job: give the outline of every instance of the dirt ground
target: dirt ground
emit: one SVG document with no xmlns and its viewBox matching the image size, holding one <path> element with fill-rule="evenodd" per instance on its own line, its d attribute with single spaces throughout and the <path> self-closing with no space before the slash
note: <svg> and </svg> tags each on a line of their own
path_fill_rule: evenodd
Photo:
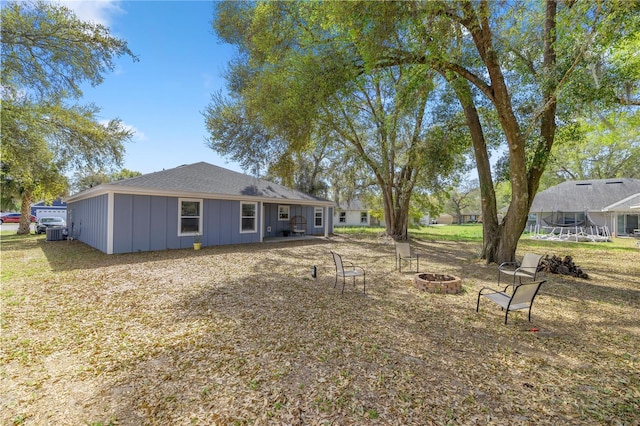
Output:
<svg viewBox="0 0 640 426">
<path fill-rule="evenodd" d="M 496 287 L 497 267 L 478 260 L 480 246 L 474 242 L 416 241 L 422 253 L 420 271 L 452 274 L 463 278 L 463 293 L 456 295 L 427 294 L 413 287 L 413 273 L 395 271 L 393 245 L 386 239 L 362 236 L 336 236 L 326 239 L 106 256 L 76 241 L 46 242 L 43 238 L 3 241 L 0 391 L 0 423 L 34 425 L 248 424 L 337 425 L 366 424 L 395 425 L 455 424 L 597 424 L 630 425 L 640 423 L 640 250 L 577 249 L 568 254 L 591 276 L 589 280 L 548 275 L 532 310 L 532 322 L 521 312 L 511 313 L 506 327 L 502 310 L 485 300 L 478 314 L 475 310 L 478 291 L 484 286 Z M 343 295 L 335 286 L 331 249 L 366 269 L 366 291 L 348 281 Z M 311 278 L 312 266 L 318 266 L 318 278 Z"/>
</svg>

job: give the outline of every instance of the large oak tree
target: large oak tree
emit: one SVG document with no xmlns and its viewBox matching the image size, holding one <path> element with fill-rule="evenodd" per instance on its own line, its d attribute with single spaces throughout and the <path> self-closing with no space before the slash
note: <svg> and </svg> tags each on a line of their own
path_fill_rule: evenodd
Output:
<svg viewBox="0 0 640 426">
<path fill-rule="evenodd" d="M 465 144 L 465 134 L 460 134 L 459 116 L 436 115 L 443 94 L 424 74 L 430 72 L 423 64 L 398 64 L 365 72 L 354 65 L 352 52 L 338 43 L 316 44 L 316 33 L 324 33 L 323 22 L 309 19 L 316 5 L 304 3 L 284 3 L 258 4 L 255 8 L 243 3 L 230 2 L 219 5 L 215 28 L 222 39 L 237 45 L 242 56 L 230 66 L 228 78 L 233 103 L 215 97 L 205 115 L 214 146 L 228 153 L 230 144 L 236 156 L 251 155 L 245 161 L 260 161 L 260 156 L 251 152 L 266 153 L 270 157 L 312 149 L 321 141 L 339 154 L 334 156 L 335 163 L 340 164 L 339 174 L 344 178 L 358 175 L 357 170 L 365 170 L 371 179 L 363 179 L 361 187 L 375 187 L 383 202 L 387 233 L 397 239 L 407 238 L 409 204 L 415 188 L 437 192 L 453 181 L 457 171 L 463 170 L 464 158 L 459 155 Z M 353 187 L 353 183 L 343 182 L 342 186 Z M 280 39 L 283 33 L 290 32 L 285 40 Z"/>
<path fill-rule="evenodd" d="M 250 74 L 271 75 L 273 79 L 260 79 L 258 84 L 249 86 L 249 90 L 262 94 L 253 105 L 268 112 L 273 123 L 283 125 L 292 140 L 304 138 L 308 124 L 320 113 L 314 108 L 361 76 L 382 69 L 408 65 L 424 65 L 423 84 L 416 80 L 413 93 L 417 96 L 436 72 L 455 91 L 470 132 L 480 186 L 484 226 L 483 257 L 489 262 L 513 261 L 518 240 L 525 226 L 529 210 L 554 144 L 558 126 L 563 126 L 571 111 L 592 100 L 611 97 L 615 91 L 611 86 L 595 87 L 589 76 L 593 65 L 605 59 L 612 49 L 637 34 L 639 2 L 593 1 L 496 2 L 463 0 L 456 2 L 258 2 L 255 7 L 226 5 L 220 8 L 218 31 L 226 41 L 237 44 L 248 59 Z M 499 221 L 489 155 L 488 126 L 498 124 L 508 158 L 509 176 L 512 193 L 509 208 L 503 219 Z M 276 71 L 283 68 L 302 70 L 298 65 L 316 61 L 324 65 L 306 73 L 293 73 L 284 82 Z M 291 92 L 276 103 L 267 102 L 284 87 Z M 637 81 L 626 81 L 634 87 Z"/>
</svg>

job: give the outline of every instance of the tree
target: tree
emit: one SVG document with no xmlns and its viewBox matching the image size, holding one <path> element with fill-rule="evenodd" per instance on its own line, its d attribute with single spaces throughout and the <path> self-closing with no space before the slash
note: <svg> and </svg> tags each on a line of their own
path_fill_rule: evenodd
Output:
<svg viewBox="0 0 640 426">
<path fill-rule="evenodd" d="M 87 81 L 94 85 L 101 84 L 104 73 L 115 70 L 115 57 L 127 55 L 137 60 L 127 46 L 126 41 L 111 36 L 108 29 L 102 25 L 82 21 L 75 16 L 72 11 L 62 5 L 41 1 L 15 1 L 4 4 L 1 11 L 2 23 L 0 33 L 2 37 L 2 84 L 4 89 L 28 90 L 31 95 L 41 99 L 79 98 L 82 94 L 80 84 Z"/>
<path fill-rule="evenodd" d="M 453 191 L 449 194 L 449 203 L 456 215 L 458 224 L 462 224 L 462 216 L 465 210 L 470 207 L 474 207 L 477 201 L 478 189 L 477 182 L 474 184 L 470 182 L 466 182 L 466 184 L 461 186 L 460 188 Z"/>
<path fill-rule="evenodd" d="M 131 138 L 131 132 L 124 129 L 119 120 L 111 120 L 106 124 L 101 124 L 98 119 L 99 109 L 93 105 L 84 106 L 67 104 L 66 99 L 77 99 L 82 95 L 80 83 L 87 81 L 94 85 L 102 82 L 104 72 L 114 69 L 114 59 L 125 54 L 136 59 L 123 40 L 112 37 L 104 26 L 80 21 L 69 9 L 57 4 L 42 2 L 12 2 L 2 6 L 1 12 L 2 73 L 0 78 L 2 94 L 2 175 L 3 197 L 8 190 L 13 196 L 21 199 L 22 220 L 18 230 L 18 234 L 29 233 L 28 211 L 34 197 L 49 199 L 62 194 L 68 185 L 64 173 L 87 165 L 100 166 L 121 161 L 124 150 L 122 143 Z"/>
<path fill-rule="evenodd" d="M 640 178 L 640 118 L 640 114 L 633 115 L 618 111 L 613 111 L 605 116 L 601 113 L 588 119 L 578 119 L 572 127 L 572 138 L 568 138 L 553 148 L 548 174 L 550 179 L 555 178 L 556 182 L 570 179 L 574 180 L 620 178 Z M 558 135 L 562 138 L 562 132 Z"/>
<path fill-rule="evenodd" d="M 134 177 L 140 176 L 143 174 L 136 171 L 132 171 L 125 168 L 117 172 L 110 173 L 102 169 L 94 170 L 90 168 L 87 170 L 82 170 L 75 173 L 73 185 L 75 191 L 78 192 L 106 183 L 127 179 Z"/>
<path fill-rule="evenodd" d="M 433 3 L 422 9 L 434 21 L 465 32 L 455 43 L 451 33 L 445 39 L 451 43 L 449 48 L 434 53 L 435 45 L 431 40 L 443 41 L 442 37 L 434 37 L 425 43 L 425 55 L 418 52 L 393 52 L 391 61 L 414 61 L 431 63 L 455 89 L 466 115 L 474 146 L 482 198 L 484 233 L 483 256 L 489 263 L 513 260 L 518 240 L 526 224 L 528 213 L 555 139 L 559 109 L 566 108 L 561 101 L 570 99 L 565 93 L 573 81 L 579 80 L 579 72 L 588 62 L 587 51 L 600 47 L 598 37 L 602 33 L 607 37 L 617 31 L 611 22 L 623 23 L 622 15 L 600 3 L 572 3 L 559 6 L 554 0 L 544 2 L 544 9 L 538 7 L 538 3 L 512 3 L 507 6 L 488 2 Z M 476 105 L 480 102 L 487 102 L 495 110 L 507 144 L 509 159 L 509 179 L 512 191 L 511 203 L 502 223 L 498 219 L 496 198 L 481 120 Z"/>
<path fill-rule="evenodd" d="M 576 105 L 595 99 L 612 99 L 616 96 L 615 85 L 604 85 L 595 90 L 588 77 L 594 65 L 606 58 L 611 48 L 637 36 L 639 2 L 559 2 L 549 0 L 542 3 L 518 1 L 508 3 L 466 0 L 458 2 L 388 2 L 258 3 L 255 21 L 231 20 L 224 34 L 234 33 L 228 40 L 240 44 L 259 72 L 275 76 L 274 68 L 294 66 L 297 60 L 323 63 L 318 72 L 292 75 L 287 79 L 265 81 L 261 88 L 299 87 L 302 81 L 315 80 L 303 96 L 289 95 L 270 116 L 275 121 L 286 121 L 292 138 L 304 138 L 303 126 L 314 112 L 312 107 L 362 75 L 375 70 L 411 64 L 424 66 L 423 82 L 432 80 L 434 70 L 455 92 L 467 122 L 472 141 L 482 200 L 484 235 L 482 255 L 488 262 L 513 261 L 518 240 L 525 226 L 529 210 L 555 141 L 556 131 Z M 496 198 L 489 159 L 485 110 L 497 119 L 509 158 L 510 204 L 502 222 L 498 219 Z M 306 106 L 288 117 L 289 109 L 280 107 L 299 101 Z M 264 90 L 257 104 L 271 98 L 279 90 Z M 620 75 L 629 69 L 619 64 L 607 75 Z M 419 95 L 422 86 L 416 82 L 413 93 Z M 637 88 L 637 82 L 632 79 L 627 84 Z M 239 17 L 247 17 L 244 5 Z"/>
<path fill-rule="evenodd" d="M 464 144 L 455 118 L 436 123 L 428 112 L 436 107 L 429 104 L 432 95 L 437 94 L 432 83 L 420 77 L 425 71 L 422 65 L 398 65 L 365 73 L 353 67 L 352 59 L 337 43 L 320 46 L 315 43 L 315 35 L 324 31 L 312 13 L 315 6 L 304 3 L 280 3 L 258 4 L 253 10 L 245 4 L 223 3 L 218 6 L 218 16 L 215 27 L 220 37 L 238 46 L 242 55 L 239 61 L 232 63 L 228 78 L 231 91 L 242 104 L 241 110 L 269 129 L 269 134 L 279 135 L 278 141 L 285 144 L 289 152 L 307 151 L 315 140 L 334 140 L 330 147 L 340 153 L 341 174 L 357 175 L 357 170 L 367 170 L 368 174 L 361 186 L 366 187 L 375 184 L 383 203 L 388 234 L 400 239 L 407 238 L 410 200 L 415 187 L 438 191 L 449 177 L 455 176 L 454 170 L 460 170 L 459 153 Z M 252 143 L 243 137 L 241 147 L 251 146 L 274 152 L 272 139 L 260 137 Z M 223 116 L 210 107 L 208 123 Z M 441 158 L 439 162 L 425 161 L 431 157 Z M 247 120 L 240 120 L 243 126 L 251 127 Z M 263 135 L 256 132 L 246 132 L 242 135 Z M 286 41 L 280 38 L 286 33 Z"/>
</svg>

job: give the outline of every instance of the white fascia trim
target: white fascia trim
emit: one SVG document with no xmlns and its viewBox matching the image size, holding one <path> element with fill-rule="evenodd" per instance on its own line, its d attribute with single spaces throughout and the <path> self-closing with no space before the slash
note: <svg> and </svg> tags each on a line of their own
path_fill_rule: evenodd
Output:
<svg viewBox="0 0 640 426">
<path fill-rule="evenodd" d="M 306 205 L 309 206 L 333 206 L 336 204 L 330 201 L 310 200 L 279 198 L 262 197 L 252 196 L 242 196 L 212 193 L 188 192 L 159 190 L 144 188 L 126 187 L 115 185 L 103 184 L 66 199 L 66 203 L 78 201 L 111 192 L 120 194 L 135 195 L 143 195 L 172 197 L 193 198 L 216 199 L 236 201 L 259 202 L 274 204 Z"/>
<path fill-rule="evenodd" d="M 108 204 L 107 209 L 108 207 L 107 216 L 107 254 L 113 254 L 114 240 L 114 194 L 112 191 L 107 193 Z"/>
<path fill-rule="evenodd" d="M 603 208 L 602 211 L 607 211 L 615 209 L 615 207 L 621 204 L 623 204 L 629 201 L 634 198 L 639 197 L 640 197 L 640 193 L 636 193 L 621 200 L 617 202 Z M 639 208 L 640 206 L 632 206 L 629 208 Z"/>
</svg>

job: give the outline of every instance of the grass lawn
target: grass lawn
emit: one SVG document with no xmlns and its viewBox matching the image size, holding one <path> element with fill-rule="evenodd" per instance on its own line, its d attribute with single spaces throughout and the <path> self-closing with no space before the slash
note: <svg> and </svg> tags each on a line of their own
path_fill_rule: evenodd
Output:
<svg viewBox="0 0 640 426">
<path fill-rule="evenodd" d="M 18 237 L 3 232 L 1 246 L 0 424 L 43 425 L 242 424 L 379 424 L 384 425 L 473 424 L 638 424 L 640 420 L 640 251 L 633 240 L 616 239 L 613 243 L 562 243 L 522 239 L 517 253 L 568 255 L 590 276 L 589 280 L 549 275 L 532 310 L 531 324 L 523 313 L 512 313 L 505 327 L 501 309 L 484 301 L 479 314 L 475 312 L 477 292 L 484 286 L 496 286 L 497 267 L 480 261 L 481 227 L 477 226 L 428 227 L 409 231 L 421 253 L 420 270 L 462 276 L 464 292 L 457 295 L 423 294 L 412 285 L 413 274 L 394 271 L 393 243 L 380 236 L 382 230 L 338 229 L 339 234 L 326 239 L 115 255 L 105 255 L 77 241 L 45 242 L 45 236 Z M 349 284 L 343 296 L 334 286 L 334 268 L 329 251 L 334 250 L 367 270 L 367 294 Z M 311 279 L 311 266 L 318 266 L 318 279 Z"/>
</svg>

